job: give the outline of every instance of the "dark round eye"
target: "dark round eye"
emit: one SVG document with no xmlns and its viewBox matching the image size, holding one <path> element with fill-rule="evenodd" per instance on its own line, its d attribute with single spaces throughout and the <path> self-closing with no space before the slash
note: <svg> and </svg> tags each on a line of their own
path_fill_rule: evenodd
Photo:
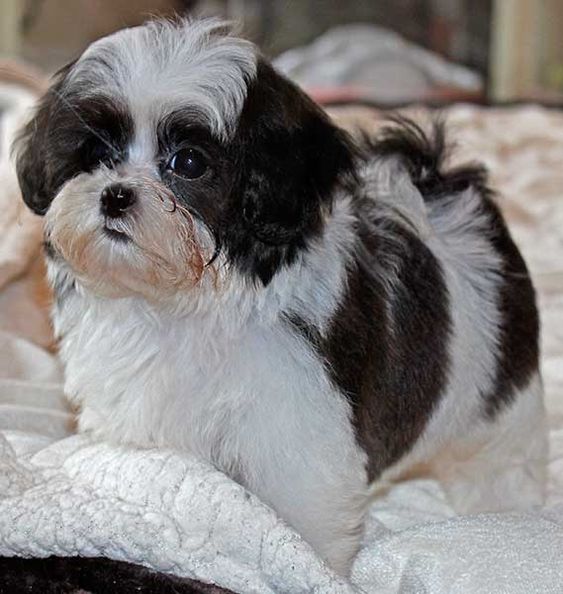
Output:
<svg viewBox="0 0 563 594">
<path fill-rule="evenodd" d="M 175 153 L 169 162 L 168 169 L 174 172 L 174 173 L 187 179 L 195 179 L 200 177 L 207 171 L 207 164 L 205 158 L 201 153 L 194 149 L 186 148 Z"/>
</svg>

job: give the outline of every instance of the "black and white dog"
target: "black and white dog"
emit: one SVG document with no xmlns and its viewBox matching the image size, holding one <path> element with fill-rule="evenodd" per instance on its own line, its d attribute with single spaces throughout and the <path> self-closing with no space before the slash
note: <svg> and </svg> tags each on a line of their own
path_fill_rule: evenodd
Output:
<svg viewBox="0 0 563 594">
<path fill-rule="evenodd" d="M 441 480 L 458 511 L 493 510 L 542 502 L 545 444 L 541 380 L 538 374 L 538 317 L 533 289 L 525 265 L 506 228 L 479 167 L 445 169 L 443 130 L 437 125 L 427 136 L 411 122 L 396 122 L 377 140 L 360 148 L 293 84 L 277 73 L 250 43 L 231 35 L 223 24 L 213 21 L 154 22 L 100 39 L 59 75 L 16 144 L 18 176 L 26 204 L 45 217 L 46 251 L 55 295 L 54 322 L 66 368 L 66 394 L 80 407 L 79 429 L 113 442 L 168 447 L 193 452 L 217 466 L 272 505 L 337 571 L 346 572 L 360 542 L 368 499 L 392 480 L 425 470 Z"/>
</svg>

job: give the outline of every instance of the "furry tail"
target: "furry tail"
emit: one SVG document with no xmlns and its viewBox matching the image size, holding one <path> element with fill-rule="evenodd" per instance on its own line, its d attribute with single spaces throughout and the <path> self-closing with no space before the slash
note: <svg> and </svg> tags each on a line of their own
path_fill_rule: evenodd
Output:
<svg viewBox="0 0 563 594">
<path fill-rule="evenodd" d="M 474 187 L 483 194 L 488 195 L 490 191 L 487 186 L 488 176 L 487 170 L 483 165 L 474 163 L 447 169 L 447 163 L 451 146 L 447 143 L 445 125 L 441 117 L 434 117 L 428 132 L 412 120 L 400 115 L 394 115 L 389 118 L 391 124 L 384 128 L 376 138 L 369 143 L 369 151 L 371 155 L 380 158 L 392 157 L 399 158 L 405 166 L 413 182 L 427 202 L 448 195 L 460 193 L 469 187 Z"/>
</svg>

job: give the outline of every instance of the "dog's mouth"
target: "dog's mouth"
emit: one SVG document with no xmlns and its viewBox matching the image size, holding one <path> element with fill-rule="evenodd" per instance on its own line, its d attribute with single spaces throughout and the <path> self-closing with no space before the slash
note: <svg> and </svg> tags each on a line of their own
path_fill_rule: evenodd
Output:
<svg viewBox="0 0 563 594">
<path fill-rule="evenodd" d="M 115 222 L 110 219 L 106 218 L 104 222 L 103 231 L 104 235 L 113 241 L 117 242 L 126 243 L 132 240 L 127 233 L 119 226 L 121 225 L 116 225 Z"/>
<path fill-rule="evenodd" d="M 126 233 L 104 226 L 103 231 L 105 236 L 116 242 L 126 243 L 130 241 L 129 237 Z"/>
</svg>

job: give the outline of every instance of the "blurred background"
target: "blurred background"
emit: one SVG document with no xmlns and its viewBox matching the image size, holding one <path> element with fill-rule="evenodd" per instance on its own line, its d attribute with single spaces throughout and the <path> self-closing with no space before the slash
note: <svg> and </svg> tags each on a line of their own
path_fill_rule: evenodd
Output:
<svg viewBox="0 0 563 594">
<path fill-rule="evenodd" d="M 162 0 L 0 0 L 0 58 L 4 60 L 22 59 L 40 72 L 51 73 L 77 55 L 93 40 L 120 28 L 139 24 L 153 15 L 170 16 L 175 14 L 218 15 L 240 22 L 244 34 L 259 44 L 265 54 L 276 59 L 277 65 L 306 88 L 322 103 L 353 102 L 383 104 L 399 104 L 413 101 L 444 102 L 459 100 L 480 102 L 526 100 L 563 103 L 563 0 Z"/>
</svg>

